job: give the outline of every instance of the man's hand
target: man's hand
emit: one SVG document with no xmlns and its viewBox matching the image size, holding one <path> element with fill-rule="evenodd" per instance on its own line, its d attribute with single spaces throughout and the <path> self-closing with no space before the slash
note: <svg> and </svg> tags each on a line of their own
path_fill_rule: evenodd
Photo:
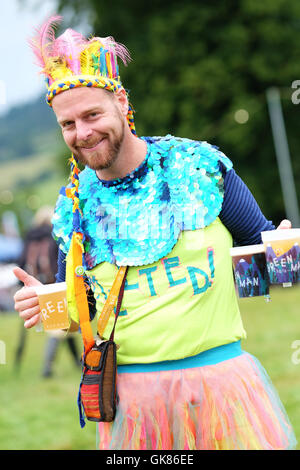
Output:
<svg viewBox="0 0 300 470">
<path fill-rule="evenodd" d="M 292 225 L 290 221 L 286 219 L 282 220 L 280 224 L 277 228 L 278 229 L 291 229 L 292 227 Z"/>
<path fill-rule="evenodd" d="M 40 285 L 42 283 L 22 269 L 16 266 L 13 271 L 15 275 L 20 281 L 24 283 L 24 287 L 23 287 L 17 291 L 14 297 L 15 305 L 14 304 L 15 310 L 19 312 L 19 316 L 24 320 L 24 328 L 30 328 L 36 325 L 40 320 L 40 309 L 38 299 L 34 287 Z"/>
</svg>

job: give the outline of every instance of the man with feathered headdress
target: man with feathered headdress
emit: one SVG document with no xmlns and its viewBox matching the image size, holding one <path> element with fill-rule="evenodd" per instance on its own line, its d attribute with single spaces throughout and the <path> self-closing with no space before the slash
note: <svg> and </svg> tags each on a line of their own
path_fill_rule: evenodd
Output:
<svg viewBox="0 0 300 470">
<path fill-rule="evenodd" d="M 273 388 L 257 360 L 241 349 L 241 340 L 246 336 L 241 319 L 235 292 L 230 254 L 233 238 L 237 244 L 246 245 L 261 243 L 261 232 L 275 228 L 263 215 L 250 192 L 233 170 L 231 161 L 214 146 L 204 142 L 174 137 L 137 137 L 131 107 L 119 76 L 117 57 L 128 63 L 129 52 L 111 38 L 93 38 L 88 40 L 70 29 L 56 39 L 52 28 L 60 19 L 54 16 L 42 27 L 32 44 L 43 72 L 47 78 L 47 102 L 53 107 L 65 141 L 72 153 L 70 183 L 59 195 L 53 220 L 54 236 L 59 244 L 58 281 L 67 281 L 68 305 L 73 328 L 80 326 L 85 348 L 89 349 L 93 343 L 89 321 L 80 322 L 84 311 L 87 319 L 86 281 L 93 294 L 95 311 L 99 315 L 114 286 L 114 278 L 125 266 L 127 275 L 123 301 L 115 332 L 116 341 L 119 345 L 117 386 L 119 401 L 115 420 L 110 423 L 98 422 L 99 449 L 283 449 L 295 446 L 295 438 L 287 416 Z M 36 280 L 17 269 L 16 274 L 26 287 L 15 295 L 15 306 L 28 328 L 39 320 L 40 312 L 34 288 Z M 114 324 L 113 314 L 102 325 L 99 335 L 106 339 Z M 79 173 L 78 162 L 85 164 L 85 169 Z M 279 228 L 290 227 L 289 222 L 283 221 Z"/>
</svg>

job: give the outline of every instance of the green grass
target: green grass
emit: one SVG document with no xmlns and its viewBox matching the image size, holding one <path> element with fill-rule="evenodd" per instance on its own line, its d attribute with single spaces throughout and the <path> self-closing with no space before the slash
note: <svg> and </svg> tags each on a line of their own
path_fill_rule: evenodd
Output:
<svg viewBox="0 0 300 470">
<path fill-rule="evenodd" d="M 243 349 L 257 357 L 266 370 L 277 390 L 293 426 L 298 442 L 297 449 L 300 449 L 300 395 L 299 391 L 300 377 L 300 345 L 296 349 L 291 346 L 297 339 L 300 343 L 300 286 L 296 285 L 291 288 L 271 287 L 271 302 L 267 303 L 262 297 L 250 299 L 240 299 L 240 306 L 244 325 L 247 332 L 247 338 L 243 343 Z"/>
<path fill-rule="evenodd" d="M 16 314 L 0 314 L 0 340 L 6 344 L 6 365 L 0 365 L 0 450 L 39 449 L 78 450 L 95 449 L 95 424 L 88 421 L 84 429 L 80 428 L 76 401 L 81 372 L 74 366 L 66 344 L 61 342 L 54 368 L 54 377 L 45 380 L 41 376 L 46 338 L 45 333 L 38 333 L 34 330 L 27 331 L 27 341 L 22 364 L 18 374 L 14 366 L 14 356 L 20 333 L 21 321 Z M 271 292 L 271 302 L 266 303 L 264 298 L 242 299 L 240 304 L 244 325 L 249 337 L 243 343 L 243 348 L 257 357 L 266 369 L 274 384 L 286 409 L 298 439 L 300 442 L 300 401 L 299 386 L 300 364 L 293 364 L 292 355 L 295 351 L 292 347 L 293 342 L 300 339 L 300 314 L 299 310 L 300 286 L 291 288 L 274 288 Z M 79 350 L 82 342 L 78 337 Z"/>
<path fill-rule="evenodd" d="M 26 344 L 22 362 L 18 373 L 15 364 L 15 353 L 19 338 L 22 325 L 17 314 L 0 315 L 0 339 L 6 344 L 6 365 L 0 365 L 0 398 L 1 402 L 0 425 L 0 449 L 37 450 L 58 450 L 95 449 L 95 439 L 96 427 L 94 423 L 88 422 L 82 430 L 79 424 L 77 404 L 77 396 L 81 373 L 80 369 L 76 367 L 67 346 L 66 342 L 62 342 L 59 347 L 53 369 L 53 377 L 45 379 L 41 375 L 47 338 L 44 333 L 38 333 L 33 329 L 26 332 Z M 81 353 L 81 341 L 78 337 L 78 348 Z"/>
</svg>

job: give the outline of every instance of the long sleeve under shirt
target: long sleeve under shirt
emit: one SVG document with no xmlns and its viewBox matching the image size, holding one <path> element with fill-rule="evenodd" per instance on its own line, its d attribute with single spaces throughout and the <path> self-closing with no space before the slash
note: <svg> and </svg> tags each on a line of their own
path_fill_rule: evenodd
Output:
<svg viewBox="0 0 300 470">
<path fill-rule="evenodd" d="M 224 198 L 222 208 L 219 217 L 222 222 L 232 235 L 235 245 L 241 246 L 257 244 L 261 243 L 261 232 L 275 229 L 275 226 L 265 218 L 252 194 L 245 184 L 233 169 L 227 172 L 221 165 L 224 178 Z M 56 277 L 57 282 L 65 282 L 65 254 L 59 249 L 58 258 L 58 271 Z"/>
</svg>

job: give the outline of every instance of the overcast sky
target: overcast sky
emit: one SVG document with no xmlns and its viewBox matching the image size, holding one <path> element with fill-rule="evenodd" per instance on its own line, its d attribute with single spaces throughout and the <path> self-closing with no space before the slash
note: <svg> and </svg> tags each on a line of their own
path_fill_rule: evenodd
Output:
<svg viewBox="0 0 300 470">
<path fill-rule="evenodd" d="M 40 95 L 46 89 L 43 76 L 39 75 L 39 69 L 34 63 L 34 56 L 27 42 L 35 28 L 40 26 L 46 18 L 55 13 L 56 4 L 55 0 L 26 0 L 25 2 L 21 0 L 7 0 L 1 2 L 0 29 L 0 114 L 2 115 L 9 110 L 12 106 L 20 104 Z M 65 29 L 71 25 L 65 24 Z"/>
</svg>

